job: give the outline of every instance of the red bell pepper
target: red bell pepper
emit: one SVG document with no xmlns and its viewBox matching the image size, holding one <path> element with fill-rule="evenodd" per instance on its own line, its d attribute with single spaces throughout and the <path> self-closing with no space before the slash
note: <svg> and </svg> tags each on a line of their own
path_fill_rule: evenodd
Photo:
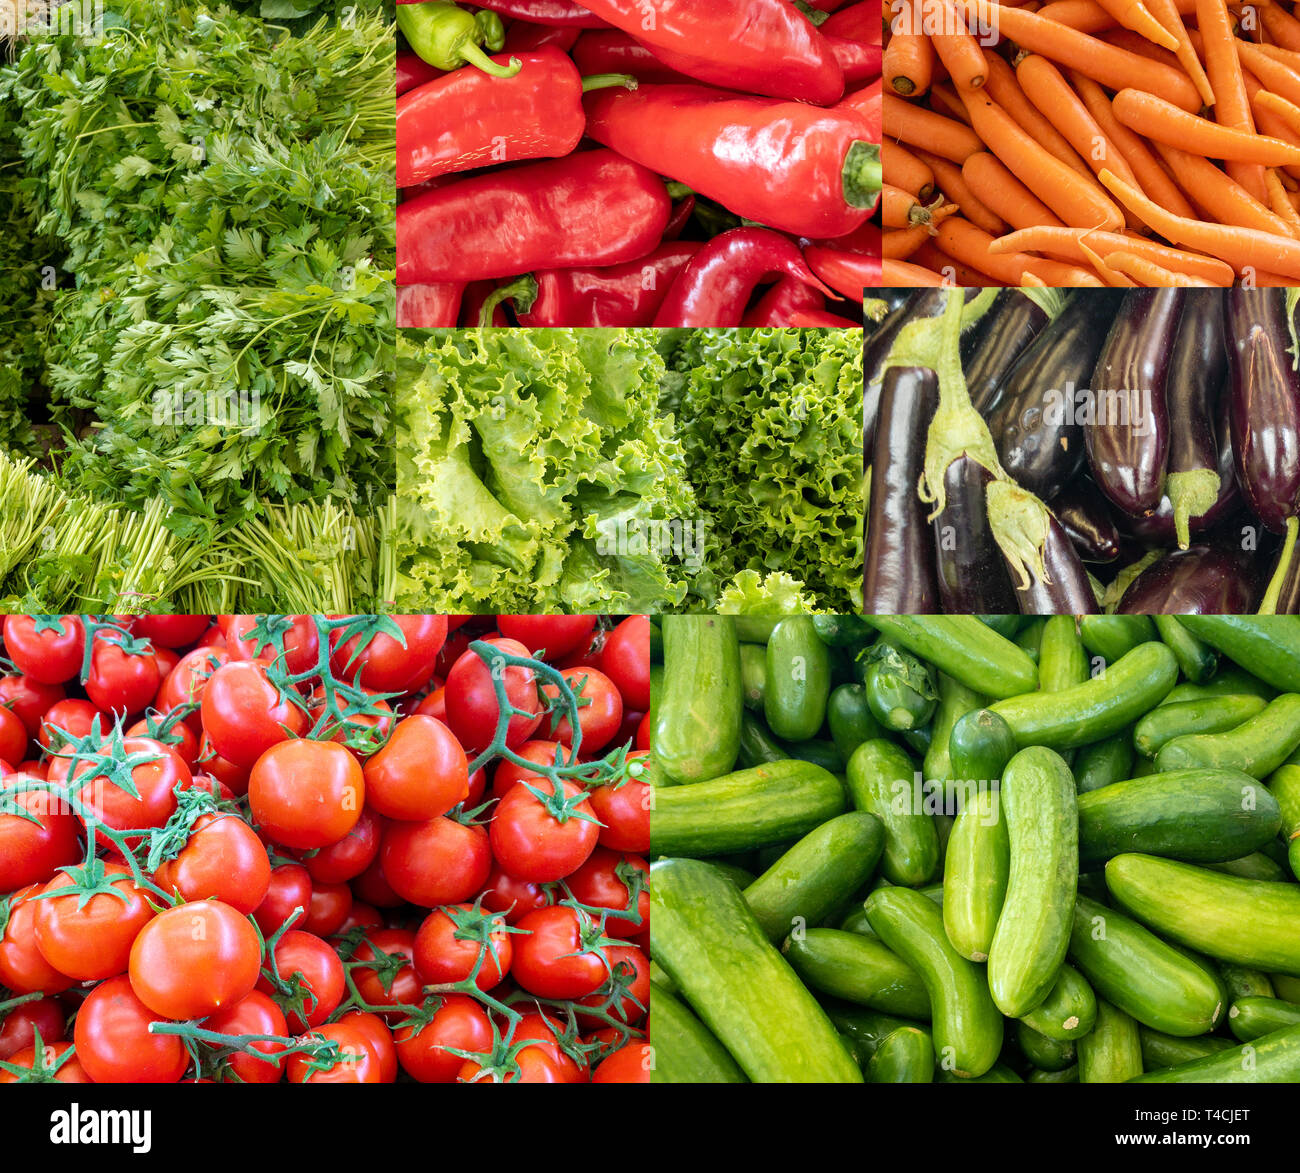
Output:
<svg viewBox="0 0 1300 1173">
<path fill-rule="evenodd" d="M 553 46 L 566 53 L 570 51 L 581 34 L 581 29 L 576 26 L 568 26 L 537 24 L 522 21 L 516 21 L 508 28 L 503 48 L 506 53 L 527 52 L 547 46 Z"/>
<path fill-rule="evenodd" d="M 817 328 L 862 329 L 862 323 L 823 311 L 802 310 L 794 313 L 789 324 L 794 327 L 803 328 Z"/>
<path fill-rule="evenodd" d="M 396 221 L 398 283 L 466 281 L 509 276 L 540 269 L 614 265 L 644 256 L 660 242 L 672 206 L 664 184 L 652 171 L 610 151 L 595 150 L 459 179 L 398 205 Z"/>
<path fill-rule="evenodd" d="M 845 97 L 838 108 L 854 111 L 864 118 L 872 141 L 879 142 L 881 138 L 883 119 L 882 96 L 882 78 L 877 78 L 874 82 L 862 89 Z"/>
<path fill-rule="evenodd" d="M 768 290 L 756 304 L 745 313 L 741 323 L 742 327 L 782 327 L 790 325 L 792 317 L 798 311 L 819 311 L 825 307 L 825 298 L 819 291 L 807 285 L 801 280 L 786 276 L 782 278 Z"/>
<path fill-rule="evenodd" d="M 461 307 L 458 322 L 459 326 L 482 326 L 505 327 L 509 325 L 503 303 L 494 299 L 499 283 L 494 280 L 471 282 L 466 288 Z M 491 299 L 493 307 L 488 321 L 482 321 L 485 307 Z"/>
<path fill-rule="evenodd" d="M 662 239 L 666 242 L 677 241 L 689 223 L 695 209 L 696 200 L 693 194 L 688 193 L 683 199 L 673 205 L 669 220 Z"/>
<path fill-rule="evenodd" d="M 862 301 L 864 289 L 880 285 L 882 264 L 879 252 L 875 256 L 832 249 L 816 245 L 810 245 L 804 249 L 804 257 L 814 273 L 840 293 L 856 301 Z"/>
<path fill-rule="evenodd" d="M 879 149 L 860 114 L 844 109 L 825 110 L 807 104 L 738 95 L 702 86 L 649 86 L 632 93 L 610 90 L 585 96 L 588 135 L 620 153 L 679 181 L 743 218 L 799 236 L 832 237 L 851 232 L 868 218 L 881 188 Z"/>
<path fill-rule="evenodd" d="M 569 0 L 476 0 L 480 7 L 492 10 L 514 19 L 538 24 L 561 25 L 579 28 L 606 28 L 609 24 L 584 6 Z"/>
<path fill-rule="evenodd" d="M 833 13 L 842 7 L 849 0 L 803 0 L 808 7 L 824 13 Z"/>
<path fill-rule="evenodd" d="M 832 36 L 825 36 L 827 41 L 833 49 L 836 59 L 842 70 L 847 84 L 853 85 L 881 77 L 883 49 L 878 45 L 872 45 L 862 41 Z"/>
<path fill-rule="evenodd" d="M 724 327 L 740 325 L 754 289 L 769 274 L 791 276 L 827 294 L 832 293 L 814 275 L 793 243 L 776 232 L 759 228 L 739 228 L 720 234 L 705 244 L 686 266 L 670 289 L 654 320 L 656 326 L 685 327 Z"/>
<path fill-rule="evenodd" d="M 837 238 L 823 239 L 801 239 L 800 244 L 803 248 L 814 245 L 835 251 L 847 252 L 880 258 L 882 250 L 882 235 L 880 227 L 875 223 L 869 221 L 853 232 Z"/>
<path fill-rule="evenodd" d="M 418 86 L 443 76 L 443 72 L 423 61 L 417 54 L 407 52 L 397 53 L 396 80 L 396 93 L 400 95 Z"/>
<path fill-rule="evenodd" d="M 844 76 L 825 37 L 789 0 L 583 0 L 590 10 L 651 48 L 666 65 L 692 77 L 733 90 L 828 105 L 838 101 L 844 90 Z"/>
<path fill-rule="evenodd" d="M 581 100 L 584 89 L 613 84 L 637 84 L 628 76 L 592 78 L 584 81 L 571 60 L 557 47 L 547 47 L 515 57 L 523 66 L 512 78 L 498 78 L 476 69 L 458 69 L 403 95 L 397 100 L 396 177 L 398 187 L 407 187 L 439 175 L 525 159 L 565 156 L 574 150 L 582 139 L 586 119 Z M 493 62 L 509 60 L 509 56 L 493 58 Z"/>
<path fill-rule="evenodd" d="M 870 44 L 881 45 L 883 38 L 883 21 L 880 10 L 868 1 L 836 13 L 820 26 L 820 31 L 825 35 L 863 41 Z"/>
<path fill-rule="evenodd" d="M 586 31 L 580 36 L 573 49 L 572 56 L 580 72 L 584 74 L 627 73 L 647 83 L 689 83 L 692 79 L 664 64 L 651 49 L 620 29 Z"/>
<path fill-rule="evenodd" d="M 457 325 L 462 299 L 465 287 L 464 283 L 423 283 L 397 286 L 397 327 L 453 327 Z"/>
</svg>

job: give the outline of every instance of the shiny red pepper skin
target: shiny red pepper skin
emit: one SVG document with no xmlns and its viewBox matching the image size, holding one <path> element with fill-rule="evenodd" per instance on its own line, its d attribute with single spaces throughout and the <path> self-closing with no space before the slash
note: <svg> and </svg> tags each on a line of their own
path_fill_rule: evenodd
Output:
<svg viewBox="0 0 1300 1173">
<path fill-rule="evenodd" d="M 844 89 L 844 76 L 828 43 L 813 24 L 787 0 L 586 0 L 591 11 L 653 49 L 664 64 L 694 78 L 734 90 L 826 105 L 839 101 Z"/>
<path fill-rule="evenodd" d="M 585 76 L 610 73 L 629 74 L 646 83 L 690 83 L 692 79 L 664 64 L 649 47 L 640 43 L 629 34 L 617 29 L 587 31 L 581 34 L 573 48 L 572 57 L 580 73 Z"/>
<path fill-rule="evenodd" d="M 879 194 L 879 165 L 877 156 L 874 187 L 860 185 L 853 194 L 864 206 L 852 207 L 846 195 L 846 161 L 861 157 L 855 143 L 872 143 L 864 118 L 855 112 L 734 94 L 700 85 L 641 86 L 637 91 L 605 90 L 585 95 L 588 136 L 716 201 L 743 218 L 799 236 L 832 237 L 852 232 L 869 217 Z"/>
<path fill-rule="evenodd" d="M 507 32 L 502 52 L 508 54 L 525 52 L 548 46 L 553 46 L 568 54 L 583 31 L 579 27 L 536 24 L 523 21 L 512 22 Z"/>
<path fill-rule="evenodd" d="M 813 328 L 862 329 L 861 322 L 851 320 L 823 311 L 811 311 L 806 310 L 794 312 L 789 325 L 799 328 Z"/>
<path fill-rule="evenodd" d="M 534 273 L 539 291 L 529 311 L 518 313 L 519 325 L 527 327 L 643 327 L 651 325 L 659 308 L 677 276 L 703 245 L 699 242 L 665 244 L 639 260 L 600 269 L 547 270 Z"/>
<path fill-rule="evenodd" d="M 582 80 L 572 61 L 557 47 L 545 47 L 516 55 L 523 68 L 513 77 L 498 79 L 474 67 L 452 71 L 403 95 L 397 100 L 396 175 L 398 187 L 406 187 L 440 175 L 526 159 L 565 156 L 575 149 L 584 134 L 585 114 L 582 105 Z M 495 63 L 506 64 L 510 55 L 493 57 Z"/>
<path fill-rule="evenodd" d="M 853 111 L 864 117 L 872 142 L 881 142 L 883 118 L 882 93 L 882 78 L 877 78 L 874 82 L 860 90 L 848 95 L 840 104 L 839 108 Z"/>
<path fill-rule="evenodd" d="M 584 6 L 569 0 L 477 0 L 478 6 L 495 11 L 504 16 L 532 23 L 580 28 L 606 28 L 608 23 Z M 399 0 L 399 2 L 417 2 L 417 0 Z"/>
<path fill-rule="evenodd" d="M 833 13 L 844 6 L 848 0 L 806 0 L 808 7 L 827 13 Z"/>
<path fill-rule="evenodd" d="M 783 327 L 791 325 L 793 316 L 801 312 L 816 312 L 824 309 L 826 299 L 819 291 L 792 277 L 784 276 L 744 315 L 741 325 L 745 327 Z"/>
<path fill-rule="evenodd" d="M 819 29 L 825 35 L 863 41 L 870 44 L 881 45 L 883 37 L 883 23 L 880 12 L 872 4 L 865 2 L 837 13 L 822 24 Z"/>
<path fill-rule="evenodd" d="M 414 53 L 402 52 L 397 55 L 396 78 L 396 93 L 400 95 L 425 83 L 442 77 L 444 72 L 425 62 Z"/>
<path fill-rule="evenodd" d="M 831 46 L 837 61 L 843 72 L 847 84 L 852 85 L 873 80 L 881 76 L 883 51 L 880 46 L 851 39 L 832 36 L 824 37 Z"/>
<path fill-rule="evenodd" d="M 843 295 L 857 301 L 862 301 L 866 287 L 879 287 L 881 281 L 882 263 L 879 255 L 869 256 L 853 252 L 837 250 L 810 244 L 804 251 L 804 256 L 813 272 L 823 281 Z"/>
<path fill-rule="evenodd" d="M 397 327 L 454 327 L 457 323 L 465 287 L 463 283 L 418 284 L 402 285 L 397 286 Z"/>
<path fill-rule="evenodd" d="M 683 327 L 724 327 L 740 325 L 754 289 L 769 274 L 787 275 L 827 293 L 831 292 L 814 275 L 793 243 L 776 232 L 759 228 L 739 228 L 718 235 L 704 245 L 681 273 L 669 291 L 654 320 L 656 326 Z"/>
<path fill-rule="evenodd" d="M 690 221 L 695 209 L 695 198 L 694 194 L 688 194 L 685 198 L 674 204 L 668 223 L 665 228 L 663 238 L 666 243 L 678 240 Z"/>
<path fill-rule="evenodd" d="M 399 283 L 466 281 L 509 276 L 540 269 L 606 266 L 640 258 L 658 246 L 672 207 L 664 184 L 653 172 L 608 150 L 596 150 L 459 179 L 400 204 L 397 210 L 397 279 Z"/>
</svg>

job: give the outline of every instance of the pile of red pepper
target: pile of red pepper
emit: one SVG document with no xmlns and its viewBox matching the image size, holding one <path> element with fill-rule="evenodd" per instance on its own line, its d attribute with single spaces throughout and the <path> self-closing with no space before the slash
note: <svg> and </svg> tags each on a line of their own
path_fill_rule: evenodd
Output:
<svg viewBox="0 0 1300 1173">
<path fill-rule="evenodd" d="M 479 0 L 477 10 L 450 2 L 399 2 L 397 85 L 397 263 L 400 326 L 860 326 L 862 289 L 880 283 L 881 14 L 872 0 L 583 0 Z"/>
</svg>

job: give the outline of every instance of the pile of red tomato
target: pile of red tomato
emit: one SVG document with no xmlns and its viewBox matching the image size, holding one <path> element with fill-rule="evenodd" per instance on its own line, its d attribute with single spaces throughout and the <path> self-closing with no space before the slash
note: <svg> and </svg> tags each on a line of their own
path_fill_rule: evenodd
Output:
<svg viewBox="0 0 1300 1173">
<path fill-rule="evenodd" d="M 125 1082 L 647 1082 L 649 788 L 640 777 L 648 745 L 649 619 L 584 616 L 157 616 L 141 618 L 9 615 L 4 619 L 0 698 L 0 1081 Z"/>
</svg>

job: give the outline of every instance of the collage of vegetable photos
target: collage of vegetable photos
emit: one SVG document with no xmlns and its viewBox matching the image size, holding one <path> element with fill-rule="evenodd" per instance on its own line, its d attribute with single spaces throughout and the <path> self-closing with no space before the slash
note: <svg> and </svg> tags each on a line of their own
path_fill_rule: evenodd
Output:
<svg viewBox="0 0 1300 1173">
<path fill-rule="evenodd" d="M 1271 1086 L 1300 1083 L 1300 0 L 0 0 L 0 1082 L 48 1085 L 22 1123 L 35 1141 L 153 1151 L 187 1126 L 178 1083 L 436 1083 L 1098 1083 L 1078 1150 L 1282 1142 Z M 979 1095 L 945 1119 L 978 1127 Z"/>
</svg>

